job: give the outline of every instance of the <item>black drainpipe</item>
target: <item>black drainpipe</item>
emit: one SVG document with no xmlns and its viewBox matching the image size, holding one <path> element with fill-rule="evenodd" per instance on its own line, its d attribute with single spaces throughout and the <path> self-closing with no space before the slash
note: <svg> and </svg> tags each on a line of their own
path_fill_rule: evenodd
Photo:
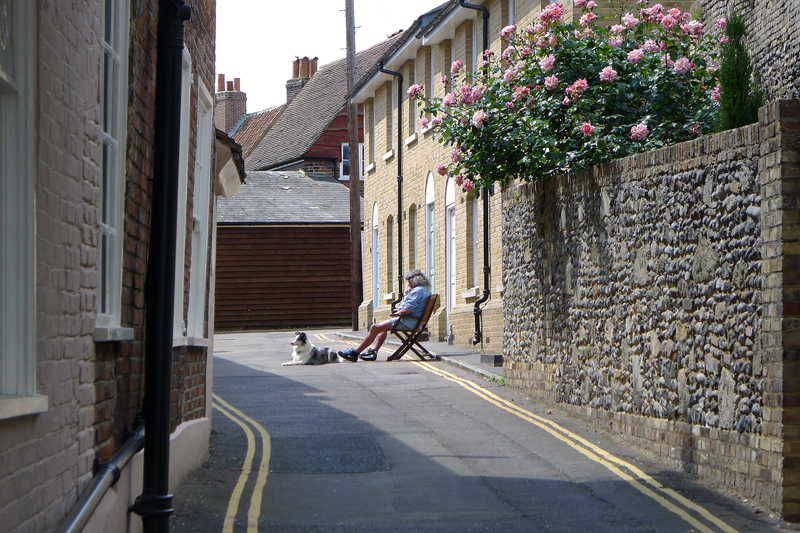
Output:
<svg viewBox="0 0 800 533">
<path fill-rule="evenodd" d="M 145 349 L 145 395 L 144 400 L 145 434 L 143 492 L 136 500 L 131 510 L 142 516 L 144 533 L 169 533 L 169 517 L 172 513 L 172 497 L 169 493 L 169 455 L 172 381 L 173 319 L 174 306 L 177 218 L 182 76 L 182 61 L 184 46 L 184 22 L 191 19 L 191 7 L 185 5 L 184 0 L 160 0 L 157 34 L 157 70 L 156 74 L 154 159 L 148 269 L 145 293 L 146 322 Z"/>
<path fill-rule="evenodd" d="M 403 250 L 402 217 L 403 212 L 402 197 L 403 182 L 402 167 L 402 147 L 403 143 L 402 134 L 403 130 L 402 123 L 402 112 L 403 76 L 398 72 L 392 71 L 385 69 L 382 60 L 379 64 L 380 72 L 384 73 L 397 77 L 397 107 L 398 111 L 397 132 L 397 192 L 398 196 L 397 201 L 397 225 L 398 233 L 397 237 L 398 249 L 398 276 L 399 284 L 398 297 L 391 304 L 391 310 L 394 312 L 398 303 L 403 299 L 404 291 L 403 281 L 404 277 L 403 270 Z"/>
<path fill-rule="evenodd" d="M 483 338 L 481 321 L 482 315 L 482 310 L 480 306 L 490 298 L 490 278 L 489 253 L 490 253 L 488 240 L 489 234 L 489 212 L 488 208 L 489 196 L 489 192 L 488 188 L 484 188 L 482 192 L 483 211 L 484 221 L 484 287 L 483 296 L 475 302 L 474 306 L 475 324 L 475 337 L 471 344 L 475 345 L 481 343 Z M 488 49 L 488 26 L 489 12 L 485 7 L 472 5 L 463 0 L 458 3 L 462 7 L 481 11 L 482 15 L 483 52 Z M 472 52 L 477 54 L 477 50 Z"/>
</svg>

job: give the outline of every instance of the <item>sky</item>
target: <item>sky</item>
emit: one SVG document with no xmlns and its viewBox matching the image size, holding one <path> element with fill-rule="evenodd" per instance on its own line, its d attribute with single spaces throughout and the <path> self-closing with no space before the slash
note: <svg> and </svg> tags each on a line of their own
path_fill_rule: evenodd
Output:
<svg viewBox="0 0 800 533">
<path fill-rule="evenodd" d="M 319 57 L 319 67 L 346 56 L 345 0 L 219 0 L 217 6 L 216 74 L 225 74 L 226 82 L 240 77 L 240 89 L 247 94 L 247 113 L 258 111 L 284 103 L 286 96 L 285 82 L 292 76 L 292 64 L 296 56 Z M 386 39 L 387 35 L 409 27 L 417 17 L 441 4 L 445 0 L 354 0 L 357 52 Z"/>
</svg>

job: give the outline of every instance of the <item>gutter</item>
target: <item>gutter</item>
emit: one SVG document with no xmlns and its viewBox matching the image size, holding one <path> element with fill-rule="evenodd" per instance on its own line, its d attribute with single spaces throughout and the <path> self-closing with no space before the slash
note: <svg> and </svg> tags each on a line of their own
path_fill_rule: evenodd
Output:
<svg viewBox="0 0 800 533">
<path fill-rule="evenodd" d="M 482 310 L 481 305 L 488 301 L 491 293 L 490 288 L 490 278 L 491 268 L 489 265 L 489 245 L 488 241 L 489 231 L 489 212 L 488 208 L 489 198 L 489 193 L 488 188 L 483 188 L 482 195 L 484 224 L 484 289 L 482 297 L 474 303 L 475 329 L 474 338 L 471 344 L 476 345 L 482 342 L 483 338 L 482 327 Z M 483 24 L 482 23 L 483 51 L 488 50 L 488 26 L 489 12 L 485 7 L 472 5 L 463 0 L 459 0 L 459 5 L 464 8 L 481 11 Z"/>
<path fill-rule="evenodd" d="M 144 533 L 169 533 L 169 517 L 172 513 L 172 496 L 169 492 L 169 467 L 172 378 L 172 327 L 174 304 L 178 199 L 182 72 L 182 59 L 184 47 L 184 22 L 191 19 L 192 8 L 182 0 L 159 0 L 159 12 L 157 32 L 157 60 L 155 104 L 153 186 L 149 254 L 145 292 L 146 323 L 145 350 L 145 393 L 144 402 L 145 434 L 143 490 L 130 510 L 142 516 Z"/>
<path fill-rule="evenodd" d="M 404 277 L 402 269 L 403 261 L 402 209 L 403 210 L 402 198 L 403 186 L 402 163 L 402 149 L 403 145 L 402 132 L 403 131 L 402 110 L 403 76 L 398 72 L 385 69 L 383 59 L 379 63 L 379 71 L 397 78 L 397 107 L 398 111 L 397 130 L 397 144 L 398 148 L 397 157 L 397 219 L 398 267 L 398 274 L 399 286 L 398 294 L 403 294 L 403 287 L 402 283 Z M 398 303 L 403 299 L 399 297 L 391 303 L 391 310 L 394 312 Z"/>
</svg>

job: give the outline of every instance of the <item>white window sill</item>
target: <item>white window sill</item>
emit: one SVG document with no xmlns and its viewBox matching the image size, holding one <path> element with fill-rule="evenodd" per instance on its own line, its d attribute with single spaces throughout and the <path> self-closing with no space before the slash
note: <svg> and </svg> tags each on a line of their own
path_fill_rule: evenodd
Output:
<svg viewBox="0 0 800 533">
<path fill-rule="evenodd" d="M 429 133 L 434 130 L 434 126 L 430 125 L 425 128 L 423 128 L 421 133 L 424 135 Z"/>
<path fill-rule="evenodd" d="M 462 298 L 466 299 L 475 298 L 479 296 L 480 296 L 481 292 L 480 288 L 476 286 L 477 287 L 473 287 L 466 290 L 462 293 Z"/>
<path fill-rule="evenodd" d="M 339 177 L 339 181 L 344 182 L 348 182 L 349 184 L 349 176 Z M 360 178 L 360 181 L 363 181 L 364 177 L 363 174 Z"/>
<path fill-rule="evenodd" d="M 189 346 L 190 347 L 209 347 L 209 340 L 204 338 L 194 337 L 178 337 L 173 339 L 173 347 Z"/>
<path fill-rule="evenodd" d="M 47 396 L 20 396 L 0 395 L 0 419 L 8 419 L 23 416 L 41 413 L 47 411 L 49 402 Z"/>
<path fill-rule="evenodd" d="M 385 294 L 382 299 L 385 301 L 390 303 L 396 299 L 395 292 L 391 292 L 386 294 Z"/>
<path fill-rule="evenodd" d="M 405 145 L 408 146 L 418 140 L 418 135 L 415 131 L 415 133 L 405 139 Z"/>
<path fill-rule="evenodd" d="M 376 169 L 376 164 L 373 162 L 366 166 L 366 167 L 364 171 L 367 172 L 371 172 Z"/>
<path fill-rule="evenodd" d="M 395 153 L 393 149 L 385 153 L 382 157 L 382 158 L 385 162 L 394 157 Z"/>
<path fill-rule="evenodd" d="M 134 339 L 134 332 L 133 328 L 95 326 L 93 337 L 96 342 L 112 342 L 132 340 Z"/>
<path fill-rule="evenodd" d="M 495 290 L 501 297 L 504 293 L 504 287 L 502 284 L 498 284 Z"/>
</svg>

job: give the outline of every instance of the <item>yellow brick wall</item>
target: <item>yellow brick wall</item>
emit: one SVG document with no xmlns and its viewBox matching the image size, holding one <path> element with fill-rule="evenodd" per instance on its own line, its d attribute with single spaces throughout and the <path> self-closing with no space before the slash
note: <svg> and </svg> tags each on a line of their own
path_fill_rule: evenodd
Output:
<svg viewBox="0 0 800 533">
<path fill-rule="evenodd" d="M 364 203 L 365 221 L 363 271 L 365 301 L 360 308 L 359 320 L 361 329 L 388 317 L 392 299 L 383 296 L 404 291 L 397 279 L 397 175 L 398 143 L 403 147 L 403 205 L 401 211 L 403 247 L 403 274 L 414 267 L 426 271 L 426 185 L 429 174 L 433 178 L 435 204 L 435 291 L 441 295 L 441 304 L 430 323 L 431 335 L 437 339 L 446 339 L 451 325 L 456 344 L 470 347 L 475 329 L 474 303 L 484 291 L 483 208 L 479 198 L 477 251 L 473 249 L 472 224 L 472 197 L 456 186 L 455 199 L 456 255 L 456 281 L 455 300 L 448 323 L 446 308 L 447 294 L 444 285 L 446 267 L 445 202 L 447 179 L 436 174 L 436 165 L 449 162 L 450 148 L 436 141 L 431 130 L 424 132 L 418 123 L 416 131 L 411 120 L 419 120 L 419 109 L 403 94 L 403 133 L 390 148 L 386 141 L 390 134 L 386 111 L 393 110 L 392 130 L 397 138 L 396 84 L 386 81 L 365 104 L 365 142 L 367 146 Z M 452 90 L 450 64 L 460 58 L 469 70 L 473 64 L 473 54 L 482 52 L 482 20 L 480 12 L 476 11 L 474 17 L 456 28 L 453 37 L 431 46 L 420 46 L 415 57 L 397 69 L 404 77 L 404 91 L 412 84 L 424 84 L 426 94 L 441 97 Z M 501 234 L 502 210 L 499 190 L 490 196 L 490 300 L 484 305 L 483 318 L 484 349 L 488 352 L 501 352 L 503 331 L 502 240 Z M 522 28 L 537 20 L 542 8 L 549 4 L 549 0 L 516 0 L 514 21 L 509 20 L 509 0 L 487 0 L 482 5 L 489 9 L 489 48 L 499 52 L 505 46 L 498 34 L 510 21 Z M 379 300 L 373 303 L 374 286 L 372 233 L 373 207 L 377 205 L 380 255 Z M 386 225 L 392 219 L 392 266 L 387 265 L 389 232 Z M 562 2 L 567 18 L 580 16 L 580 10 L 573 10 L 572 2 Z M 433 53 L 434 87 L 430 87 L 430 57 Z M 477 257 L 478 265 L 477 280 L 473 270 L 473 259 Z M 448 77 L 447 83 L 440 83 L 443 75 Z"/>
</svg>

